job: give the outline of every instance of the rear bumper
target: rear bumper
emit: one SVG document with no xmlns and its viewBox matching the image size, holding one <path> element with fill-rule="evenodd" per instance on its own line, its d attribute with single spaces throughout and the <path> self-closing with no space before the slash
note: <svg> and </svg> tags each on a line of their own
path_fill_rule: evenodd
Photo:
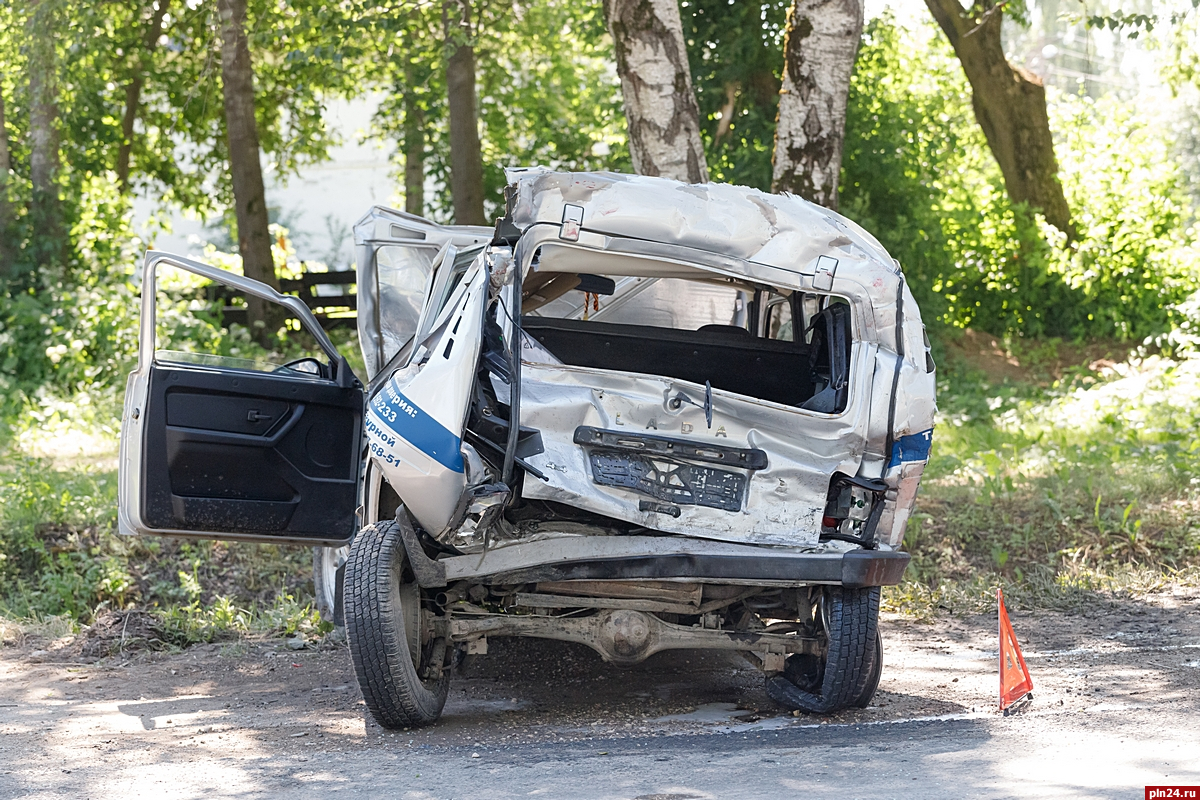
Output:
<svg viewBox="0 0 1200 800">
<path fill-rule="evenodd" d="M 843 554 L 800 554 L 785 556 L 666 555 L 652 556 L 632 556 L 615 559 L 591 560 L 546 564 L 490 575 L 487 583 L 506 584 L 574 580 L 685 579 L 718 583 L 775 584 L 837 584 L 852 588 L 898 584 L 910 559 L 908 553 L 868 551 Z"/>
<path fill-rule="evenodd" d="M 752 585 L 780 585 L 831 584 L 855 588 L 898 584 L 911 557 L 905 552 L 856 550 L 845 553 L 817 553 L 773 547 L 734 544 L 670 536 L 572 536 L 511 544 L 476 554 L 429 560 L 424 553 L 409 553 L 416 573 L 423 587 L 443 586 L 461 579 L 496 585 L 571 580 L 681 580 Z"/>
</svg>

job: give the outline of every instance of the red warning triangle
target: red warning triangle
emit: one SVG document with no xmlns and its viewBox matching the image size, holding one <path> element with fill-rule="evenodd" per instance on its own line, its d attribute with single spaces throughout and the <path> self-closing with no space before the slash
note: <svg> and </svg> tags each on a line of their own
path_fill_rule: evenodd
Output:
<svg viewBox="0 0 1200 800">
<path fill-rule="evenodd" d="M 999 616 L 999 637 L 1000 711 L 1005 710 L 1022 698 L 1032 693 L 1032 680 L 1024 660 L 1004 604 L 1002 592 L 999 588 L 997 592 Z"/>
</svg>

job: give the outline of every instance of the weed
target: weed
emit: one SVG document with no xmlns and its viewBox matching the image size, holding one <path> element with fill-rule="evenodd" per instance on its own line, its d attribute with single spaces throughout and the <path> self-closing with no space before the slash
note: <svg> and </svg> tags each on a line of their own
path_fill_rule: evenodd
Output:
<svg viewBox="0 0 1200 800">
<path fill-rule="evenodd" d="M 247 632 L 317 636 L 326 632 L 311 604 L 310 554 L 303 548 L 172 539 L 127 538 L 116 534 L 117 477 L 115 471 L 80 467 L 59 470 L 49 459 L 30 457 L 10 443 L 6 471 L 0 472 L 0 618 L 15 631 L 44 625 L 45 620 L 64 619 L 87 625 L 103 613 L 138 607 L 153 612 L 161 624 L 161 641 L 174 646 L 225 639 Z M 20 638 L 5 628 L 3 639 Z"/>
<path fill-rule="evenodd" d="M 926 617 L 938 608 L 969 611 L 992 605 L 997 585 L 1017 604 L 1065 608 L 1100 593 L 1130 593 L 1191 578 L 1200 562 L 1200 409 L 1200 359 L 1135 358 L 1101 374 L 1081 373 L 1047 388 L 1025 385 L 989 386 L 975 376 L 953 375 L 943 383 L 933 453 L 904 545 L 914 558 L 903 585 L 885 594 L 888 607 Z"/>
</svg>

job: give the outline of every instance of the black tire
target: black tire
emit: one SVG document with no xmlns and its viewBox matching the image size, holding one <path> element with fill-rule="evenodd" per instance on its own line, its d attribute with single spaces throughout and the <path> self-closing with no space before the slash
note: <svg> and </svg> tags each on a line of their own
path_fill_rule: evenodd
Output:
<svg viewBox="0 0 1200 800">
<path fill-rule="evenodd" d="M 429 678 L 429 664 L 438 659 L 445 660 L 446 646 L 422 646 L 422 634 L 417 628 L 420 618 L 420 590 L 408 565 L 398 524 L 394 520 L 373 524 L 361 530 L 352 544 L 344 580 L 346 629 L 355 670 L 367 708 L 381 726 L 391 729 L 429 725 L 440 717 L 449 689 L 448 669 L 439 669 L 437 677 Z"/>
<path fill-rule="evenodd" d="M 818 655 L 798 654 L 787 658 L 783 677 L 805 692 L 816 692 L 820 690 L 824 674 L 824 661 Z M 883 657 L 881 636 L 877 629 L 875 647 L 870 652 L 871 663 L 869 669 L 863 671 L 863 687 L 852 705 L 859 708 L 868 707 L 878 688 L 882 673 Z"/>
<path fill-rule="evenodd" d="M 853 704 L 856 708 L 868 708 L 878 688 L 881 679 L 883 664 L 883 649 L 881 635 L 877 628 L 875 647 L 873 653 L 873 658 L 870 669 L 866 674 L 866 680 L 861 692 Z"/>
<path fill-rule="evenodd" d="M 873 671 L 882 667 L 882 659 L 876 656 L 876 647 L 880 646 L 878 628 L 880 589 L 876 587 L 857 589 L 834 587 L 827 590 L 825 597 L 828 613 L 823 624 L 828 642 L 826 656 L 820 666 L 818 682 L 814 661 L 811 657 L 795 656 L 789 658 L 784 674 L 767 679 L 767 692 L 777 702 L 786 707 L 810 713 L 828 714 L 857 704 L 865 697 L 868 703 L 878 684 L 878 675 L 872 681 Z"/>
<path fill-rule="evenodd" d="M 313 577 L 315 602 L 322 620 L 332 623 L 335 629 L 335 635 L 344 635 L 345 622 L 344 603 L 344 573 L 349 551 L 349 546 L 336 548 L 319 546 L 313 548 Z"/>
</svg>

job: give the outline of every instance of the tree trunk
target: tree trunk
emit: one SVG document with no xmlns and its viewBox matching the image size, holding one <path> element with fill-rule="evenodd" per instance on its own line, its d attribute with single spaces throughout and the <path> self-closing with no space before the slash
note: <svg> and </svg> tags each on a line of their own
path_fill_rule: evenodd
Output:
<svg viewBox="0 0 1200 800">
<path fill-rule="evenodd" d="M 613 39 L 618 73 L 621 79 L 624 106 L 628 127 L 628 142 L 635 170 L 640 174 L 672 178 L 691 183 L 707 182 L 707 167 L 700 135 L 699 111 L 692 83 L 677 0 L 604 0 L 604 9 L 609 31 Z"/>
<path fill-rule="evenodd" d="M 140 98 L 145 79 L 145 69 L 144 60 L 152 54 L 162 33 L 164 19 L 170 0 L 159 0 L 144 39 L 144 49 L 135 62 L 136 73 L 126 87 L 125 109 L 122 124 L 122 141 L 118 151 L 117 162 L 117 173 L 121 194 L 128 193 L 130 162 L 133 143 L 134 126 L 140 105 Z"/>
<path fill-rule="evenodd" d="M 273 261 L 254 104 L 253 72 L 246 34 L 246 0 L 217 0 L 222 32 L 222 76 L 227 136 L 238 232 L 238 242 L 245 275 L 277 289 L 279 285 Z M 246 296 L 248 322 L 256 339 L 265 344 L 269 339 L 268 323 L 273 314 L 268 314 L 266 301 Z"/>
<path fill-rule="evenodd" d="M 65 238 L 57 180 L 61 166 L 57 123 L 59 114 L 57 72 L 54 32 L 57 28 L 52 0 L 30 0 L 26 34 L 29 50 L 28 66 L 30 94 L 30 175 L 32 186 L 30 213 L 33 230 L 32 250 L 37 264 L 43 266 L 62 266 L 65 253 Z"/>
<path fill-rule="evenodd" d="M 1047 221 L 1073 239 L 1075 235 L 1067 202 L 1057 175 L 1058 171 L 1046 106 L 1045 91 L 1040 79 L 1021 68 L 1009 64 L 1004 55 L 1001 38 L 1002 6 L 991 5 L 979 15 L 964 10 L 957 0 L 926 0 L 926 4 L 951 43 L 972 88 L 973 107 L 990 149 L 999 164 L 1010 199 L 1015 203 L 1024 202 L 1043 213 Z"/>
<path fill-rule="evenodd" d="M 425 153 L 424 111 L 414 90 L 416 75 L 411 67 L 406 71 L 404 138 L 403 142 L 405 162 L 404 184 L 405 188 L 405 210 L 422 217 L 424 212 Z"/>
<path fill-rule="evenodd" d="M 11 159 L 5 124 L 5 109 L 3 95 L 0 93 L 0 280 L 8 280 L 13 277 L 15 250 L 11 242 L 12 226 L 15 217 L 8 193 L 11 168 Z"/>
<path fill-rule="evenodd" d="M 739 81 L 730 81 L 725 83 L 725 103 L 721 108 L 719 121 L 714 137 L 714 143 L 720 142 L 731 132 L 733 121 L 737 108 L 737 100 L 742 88 Z"/>
<path fill-rule="evenodd" d="M 470 17 L 470 0 L 447 0 L 443 8 L 446 39 L 451 51 L 446 64 L 447 95 L 449 115 L 451 188 L 453 199 L 454 217 L 456 224 L 487 225 L 484 214 L 483 168 L 476 103 L 476 66 Z"/>
<path fill-rule="evenodd" d="M 788 12 L 784 49 L 784 77 L 780 95 L 773 163 L 772 191 L 789 192 L 836 211 L 850 78 L 862 31 L 864 10 L 862 0 L 794 0 Z"/>
</svg>

